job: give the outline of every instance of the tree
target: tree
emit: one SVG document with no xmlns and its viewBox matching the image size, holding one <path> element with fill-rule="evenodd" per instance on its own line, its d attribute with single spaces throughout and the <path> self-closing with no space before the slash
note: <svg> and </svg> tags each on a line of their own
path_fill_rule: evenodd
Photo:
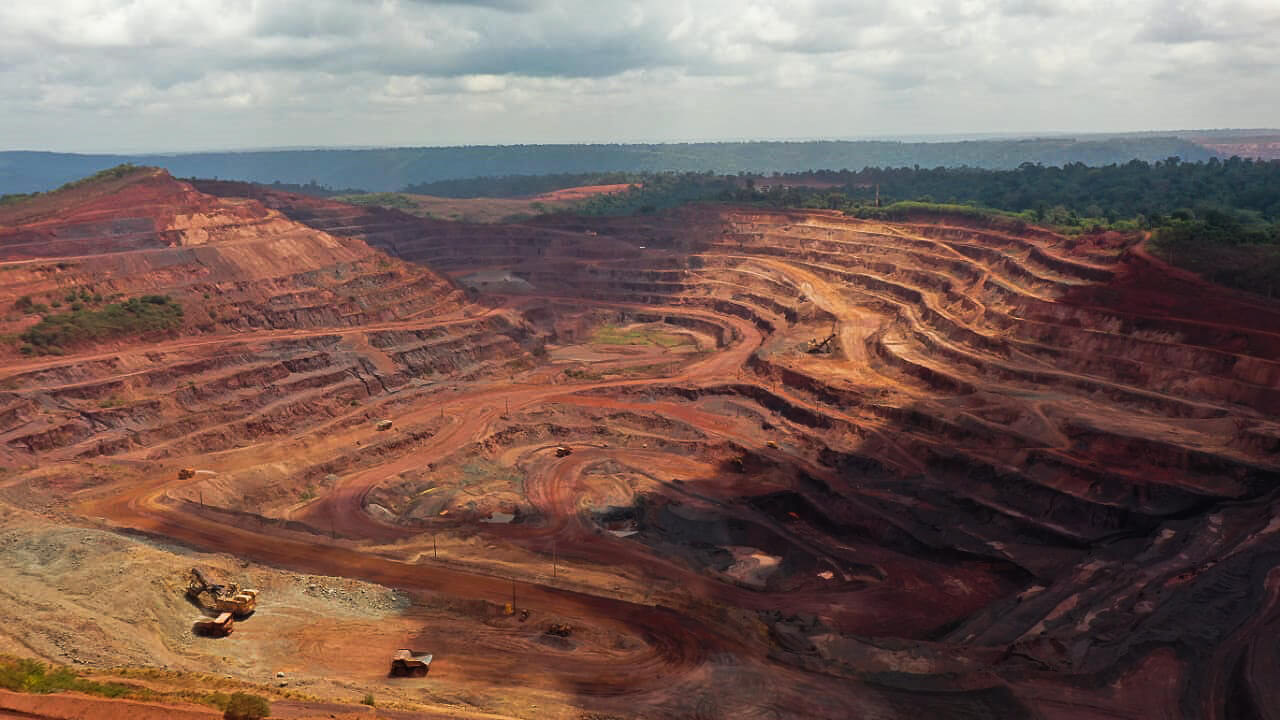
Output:
<svg viewBox="0 0 1280 720">
<path fill-rule="evenodd" d="M 239 692 L 232 694 L 223 715 L 224 720 L 260 720 L 270 715 L 270 706 L 267 700 L 260 696 Z"/>
</svg>

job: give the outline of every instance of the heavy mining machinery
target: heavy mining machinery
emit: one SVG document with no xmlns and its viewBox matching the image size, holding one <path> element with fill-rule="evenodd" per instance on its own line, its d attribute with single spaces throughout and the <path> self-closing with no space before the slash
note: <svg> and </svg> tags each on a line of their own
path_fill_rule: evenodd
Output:
<svg viewBox="0 0 1280 720">
<path fill-rule="evenodd" d="M 219 584 L 211 582 L 198 568 L 192 568 L 188 579 L 187 595 L 197 604 L 209 613 L 231 613 L 236 619 L 242 619 L 252 614 L 255 610 L 258 593 L 256 589 L 241 588 L 235 584 Z"/>
<path fill-rule="evenodd" d="M 232 613 L 224 612 L 214 617 L 202 617 L 197 619 L 193 625 L 193 632 L 198 635 L 213 637 L 224 637 L 233 633 L 234 623 Z"/>
<path fill-rule="evenodd" d="M 828 353 L 832 351 L 832 343 L 836 337 L 836 333 L 832 333 L 820 342 L 815 338 L 810 340 L 807 350 L 808 354 L 817 354 Z"/>
<path fill-rule="evenodd" d="M 425 676 L 428 672 L 430 664 L 433 658 L 432 654 L 419 654 L 407 649 L 399 649 L 393 656 L 391 663 L 390 675 L 398 677 L 411 676 Z"/>
</svg>

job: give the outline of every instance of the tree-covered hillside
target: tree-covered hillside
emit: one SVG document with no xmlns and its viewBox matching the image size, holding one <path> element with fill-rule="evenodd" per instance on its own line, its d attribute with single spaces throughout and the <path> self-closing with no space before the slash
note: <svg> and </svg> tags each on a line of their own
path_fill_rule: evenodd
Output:
<svg viewBox="0 0 1280 720">
<path fill-rule="evenodd" d="M 965 215 L 1005 225 L 1044 224 L 1072 233 L 1108 229 L 1153 231 L 1153 249 L 1174 263 L 1229 286 L 1271 296 L 1280 288 L 1280 161 L 1224 160 L 1188 163 L 1172 158 L 1154 163 L 1135 161 L 1098 168 L 1076 163 L 1054 168 L 1028 164 L 1014 170 L 871 168 L 856 172 L 816 172 L 756 178 L 689 173 L 655 175 L 621 193 L 590 198 L 579 207 L 581 213 L 606 215 L 654 212 L 689 201 L 710 200 L 757 203 L 771 206 L 834 209 L 862 217 L 905 219 L 931 214 Z"/>
<path fill-rule="evenodd" d="M 546 145 L 398 148 L 361 150 L 302 150 L 168 155 L 106 156 L 19 152 L 0 153 L 0 194 L 44 191 L 101 169 L 128 162 L 164 167 L 177 177 L 224 178 L 264 183 L 313 184 L 335 188 L 361 188 L 368 191 L 399 191 L 407 186 L 449 179 L 566 173 L 647 172 L 796 172 L 820 168 L 857 170 L 866 167 L 971 167 L 1009 170 L 1027 162 L 1053 166 L 1076 162 L 1095 165 L 1178 156 L 1185 161 L 1206 160 L 1214 154 L 1200 145 L 1177 137 L 1142 136 L 1075 139 L 1065 138 L 914 143 L 881 141 L 747 142 L 671 144 Z"/>
</svg>

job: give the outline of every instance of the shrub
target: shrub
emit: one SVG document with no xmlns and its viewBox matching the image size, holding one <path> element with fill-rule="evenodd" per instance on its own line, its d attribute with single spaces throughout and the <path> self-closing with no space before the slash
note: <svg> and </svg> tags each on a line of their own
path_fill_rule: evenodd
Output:
<svg viewBox="0 0 1280 720">
<path fill-rule="evenodd" d="M 260 720 L 270 715 L 270 706 L 267 700 L 260 696 L 238 692 L 231 695 L 223 714 L 224 720 Z"/>
<path fill-rule="evenodd" d="M 339 201 L 362 206 L 378 206 L 406 210 L 412 210 L 418 208 L 418 203 L 402 194 L 394 193 L 371 193 L 363 194 L 342 195 L 335 198 Z"/>
<path fill-rule="evenodd" d="M 375 707 L 376 704 L 374 696 L 370 693 L 368 693 L 362 698 L 361 703 L 370 707 Z"/>
<path fill-rule="evenodd" d="M 100 181 L 122 178 L 147 168 L 128 163 L 124 163 L 111 168 L 105 169 L 85 178 L 69 182 L 61 186 L 58 190 L 67 190 Z"/>
<path fill-rule="evenodd" d="M 148 295 L 121 303 L 115 303 L 98 310 L 92 310 L 81 307 L 70 312 L 44 316 L 41 322 L 22 333 L 20 339 L 34 348 L 35 352 L 48 353 L 61 346 L 73 346 L 88 342 L 153 331 L 171 329 L 181 324 L 183 317 L 182 306 L 166 296 Z"/>
<path fill-rule="evenodd" d="M 123 697 L 132 694 L 135 689 L 118 683 L 103 683 L 79 678 L 71 668 L 56 666 L 49 667 L 38 661 L 27 659 L 16 659 L 0 658 L 0 688 L 22 693 L 47 694 L 62 691 L 73 691 L 105 697 Z"/>
</svg>

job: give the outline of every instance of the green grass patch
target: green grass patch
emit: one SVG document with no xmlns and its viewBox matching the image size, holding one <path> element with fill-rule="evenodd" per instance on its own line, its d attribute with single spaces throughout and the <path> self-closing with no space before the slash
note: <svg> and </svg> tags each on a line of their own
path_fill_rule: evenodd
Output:
<svg viewBox="0 0 1280 720">
<path fill-rule="evenodd" d="M 20 193 L 0 195 L 0 207 L 16 204 L 39 196 L 42 193 Z"/>
<path fill-rule="evenodd" d="M 342 195 L 333 198 L 338 201 L 361 206 L 376 206 L 404 210 L 415 210 L 419 207 L 417 203 L 404 195 L 397 193 L 371 193 L 367 194 Z"/>
<path fill-rule="evenodd" d="M 143 170 L 148 170 L 149 168 L 128 163 L 124 163 L 101 171 L 81 179 L 69 182 L 59 187 L 58 191 L 68 190 L 98 182 L 123 178 Z"/>
<path fill-rule="evenodd" d="M 615 372 L 609 374 L 627 377 L 643 377 L 669 375 L 674 373 L 678 365 L 671 363 L 657 363 L 647 365 L 629 366 L 621 368 Z"/>
<path fill-rule="evenodd" d="M 653 326 L 643 326 L 626 329 L 610 324 L 606 324 L 596 328 L 590 339 L 593 343 L 608 345 L 655 345 L 666 348 L 676 347 L 682 345 L 690 344 L 690 339 L 687 335 L 667 332 Z"/>
<path fill-rule="evenodd" d="M 36 660 L 0 657 L 0 688 L 22 693 L 43 694 L 70 691 L 109 698 L 136 697 L 142 696 L 148 699 L 155 694 L 146 689 L 119 683 L 99 682 L 82 678 L 68 667 L 47 665 Z"/>
<path fill-rule="evenodd" d="M 23 342 L 22 351 L 26 354 L 63 354 L 63 348 L 97 341 L 149 332 L 173 329 L 181 325 L 184 313 L 180 304 L 167 296 L 149 295 L 95 309 L 83 308 L 69 312 L 47 315 L 36 325 L 23 332 L 19 337 Z"/>
<path fill-rule="evenodd" d="M 133 700 L 150 703 L 172 701 L 199 703 L 225 712 L 224 717 L 249 719 L 264 718 L 270 714 L 268 700 L 260 696 L 242 692 L 178 689 L 163 691 L 144 686 L 84 677 L 70 667 L 0 654 L 0 688 L 16 692 L 41 695 L 65 692 L 75 692 L 98 697 Z M 218 686 L 223 680 L 206 676 L 192 676 L 148 668 L 124 669 L 116 671 L 125 676 L 164 680 L 185 679 L 188 683 L 194 679 L 203 687 Z M 289 693 L 286 695 L 305 700 L 313 699 L 300 694 Z"/>
<path fill-rule="evenodd" d="M 463 487 L 474 485 L 481 485 L 494 482 L 507 483 L 515 487 L 518 491 L 523 492 L 525 477 L 523 473 L 512 467 L 504 466 L 490 460 L 480 458 L 467 462 L 461 466 L 462 476 L 460 483 Z"/>
<path fill-rule="evenodd" d="M 899 201 L 884 207 L 859 207 L 847 213 L 862 218 L 900 221 L 923 218 L 935 218 L 958 217 L 992 226 L 1017 231 L 1025 230 L 1028 226 L 1029 216 L 990 208 L 964 204 L 911 201 Z"/>
<path fill-rule="evenodd" d="M 573 380 L 590 381 L 597 381 L 602 379 L 603 375 L 597 372 L 581 368 L 569 368 L 564 371 L 565 376 Z"/>
</svg>

